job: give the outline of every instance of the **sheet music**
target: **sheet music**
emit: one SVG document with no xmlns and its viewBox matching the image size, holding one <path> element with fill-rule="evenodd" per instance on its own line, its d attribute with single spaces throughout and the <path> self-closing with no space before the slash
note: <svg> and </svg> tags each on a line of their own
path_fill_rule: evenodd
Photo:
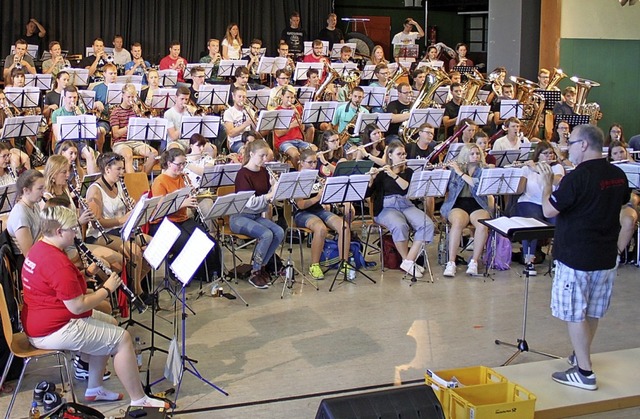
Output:
<svg viewBox="0 0 640 419">
<path fill-rule="evenodd" d="M 547 224 L 534 218 L 526 217 L 508 217 L 504 216 L 495 219 L 485 220 L 485 223 L 488 224 L 503 235 L 508 236 L 514 229 L 541 228 L 546 228 L 550 226 Z"/>
<path fill-rule="evenodd" d="M 175 242 L 180 237 L 180 229 L 176 226 L 167 218 L 165 218 L 145 250 L 143 256 L 152 267 L 157 270 L 160 266 Z"/>
<path fill-rule="evenodd" d="M 195 229 L 186 244 L 182 250 L 170 266 L 170 268 L 177 278 L 184 285 L 188 284 L 202 262 L 214 246 L 214 242 L 200 229 Z"/>
</svg>

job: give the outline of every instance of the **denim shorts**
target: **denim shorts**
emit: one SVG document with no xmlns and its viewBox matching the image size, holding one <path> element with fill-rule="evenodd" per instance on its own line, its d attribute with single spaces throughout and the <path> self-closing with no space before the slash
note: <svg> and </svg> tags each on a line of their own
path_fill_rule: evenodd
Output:
<svg viewBox="0 0 640 419">
<path fill-rule="evenodd" d="M 334 217 L 338 217 L 338 215 L 324 209 L 313 211 L 300 211 L 294 215 L 294 219 L 296 226 L 301 227 L 306 227 L 308 222 L 315 218 L 320 218 L 326 225 L 330 218 Z"/>
<path fill-rule="evenodd" d="M 311 144 L 305 141 L 301 140 L 290 140 L 283 142 L 279 147 L 279 151 L 282 153 L 286 153 L 287 150 L 292 147 L 295 147 L 299 149 L 305 149 L 310 148 Z"/>
</svg>

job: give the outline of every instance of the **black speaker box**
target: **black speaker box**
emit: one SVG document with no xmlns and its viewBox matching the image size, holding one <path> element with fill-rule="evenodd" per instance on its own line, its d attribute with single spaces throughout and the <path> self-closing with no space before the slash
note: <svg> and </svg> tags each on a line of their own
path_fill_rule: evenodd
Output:
<svg viewBox="0 0 640 419">
<path fill-rule="evenodd" d="M 420 385 L 409 387 L 395 388 L 381 391 L 324 399 L 321 402 L 316 415 L 316 419 L 395 419 L 399 418 L 406 419 L 444 419 L 445 416 L 441 405 L 430 386 Z"/>
</svg>

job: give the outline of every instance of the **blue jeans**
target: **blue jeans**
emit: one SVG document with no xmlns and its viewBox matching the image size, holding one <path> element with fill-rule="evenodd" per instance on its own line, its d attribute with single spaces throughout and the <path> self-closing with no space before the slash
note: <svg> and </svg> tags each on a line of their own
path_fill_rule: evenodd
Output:
<svg viewBox="0 0 640 419">
<path fill-rule="evenodd" d="M 273 222 L 262 217 L 261 214 L 235 214 L 230 217 L 230 228 L 234 233 L 241 234 L 257 239 L 253 257 L 253 270 L 256 271 L 261 269 L 273 256 L 278 247 L 284 241 L 284 231 L 280 226 Z"/>
<path fill-rule="evenodd" d="M 542 206 L 540 205 L 529 202 L 518 202 L 516 206 L 516 216 L 535 218 L 533 219 L 550 222 L 551 224 L 555 224 L 555 218 L 546 218 L 543 213 Z M 535 255 L 537 244 L 537 239 L 531 240 L 523 240 L 522 242 L 524 259 L 528 261 L 527 257 L 533 258 Z"/>
</svg>

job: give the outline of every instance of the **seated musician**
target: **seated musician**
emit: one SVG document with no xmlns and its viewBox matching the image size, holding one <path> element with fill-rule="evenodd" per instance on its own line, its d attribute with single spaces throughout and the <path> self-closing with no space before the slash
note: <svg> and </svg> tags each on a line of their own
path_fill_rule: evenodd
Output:
<svg viewBox="0 0 640 419">
<path fill-rule="evenodd" d="M 348 158 L 351 154 L 355 160 L 370 160 L 374 162 L 374 167 L 383 167 L 386 163 L 384 157 L 385 139 L 383 133 L 376 124 L 370 123 L 365 126 L 361 133 L 359 145 L 356 146 L 358 151 L 352 152 L 351 148 L 348 149 Z"/>
<path fill-rule="evenodd" d="M 147 79 L 146 75 L 147 71 L 151 69 L 151 64 L 142 57 L 142 47 L 140 43 L 137 42 L 132 44 L 131 49 L 131 60 L 125 63 L 124 66 L 125 75 L 131 75 L 142 76 L 142 84 L 147 86 Z"/>
<path fill-rule="evenodd" d="M 45 182 L 43 174 L 36 170 L 30 169 L 21 174 L 16 182 L 16 201 L 9 215 L 7 222 L 7 231 L 12 240 L 12 249 L 15 254 L 18 268 L 21 268 L 24 257 L 29 251 L 34 244 L 40 237 L 40 206 L 45 186 Z"/>
<path fill-rule="evenodd" d="M 58 41 L 53 41 L 49 43 L 49 48 L 50 58 L 42 62 L 42 70 L 43 74 L 51 74 L 55 77 L 62 70 L 71 66 L 69 61 L 63 57 L 61 45 Z"/>
<path fill-rule="evenodd" d="M 400 267 L 409 274 L 419 278 L 423 276 L 424 268 L 415 263 L 424 242 L 429 243 L 433 240 L 434 225 L 430 217 L 417 208 L 408 198 L 407 194 L 413 170 L 406 166 L 406 152 L 403 144 L 399 141 L 393 141 L 385 148 L 385 159 L 386 165 L 379 169 L 374 169 L 374 174 L 370 183 L 370 190 L 373 197 L 373 206 L 374 220 L 387 228 L 391 232 L 394 243 L 403 260 Z M 414 231 L 413 244 L 409 247 L 410 230 Z"/>
<path fill-rule="evenodd" d="M 52 90 L 47 92 L 44 97 L 43 102 L 44 106 L 43 111 L 43 115 L 50 121 L 51 113 L 60 107 L 62 103 L 62 96 L 65 87 L 69 85 L 70 79 L 69 73 L 65 71 L 58 72 L 54 81 Z"/>
<path fill-rule="evenodd" d="M 15 183 L 17 179 L 17 175 L 15 171 L 11 166 L 11 149 L 9 144 L 0 141 L 0 186 L 4 186 Z"/>
<path fill-rule="evenodd" d="M 386 112 L 392 114 L 389 128 L 386 133 L 386 140 L 387 144 L 394 140 L 399 140 L 399 129 L 402 123 L 409 120 L 410 116 L 410 111 L 413 101 L 413 91 L 409 83 L 398 83 L 397 89 L 398 95 L 398 99 L 390 102 L 387 106 Z"/>
<path fill-rule="evenodd" d="M 310 68 L 306 73 L 307 79 L 307 81 L 304 85 L 305 87 L 309 87 L 313 88 L 317 90 L 320 86 L 321 79 L 320 76 L 320 72 L 318 69 Z"/>
<path fill-rule="evenodd" d="M 237 88 L 241 88 L 245 89 L 245 91 L 249 89 L 248 79 L 249 81 L 250 72 L 247 67 L 237 67 L 234 73 L 234 77 L 235 79 L 230 88 L 230 93 L 228 98 L 228 102 L 229 106 L 234 106 L 233 94 Z"/>
<path fill-rule="evenodd" d="M 117 67 L 113 64 L 109 63 L 103 67 L 104 81 L 95 85 L 92 90 L 96 92 L 95 99 L 94 108 L 98 113 L 98 137 L 96 140 L 96 147 L 99 152 L 102 152 L 103 146 L 105 141 L 106 135 L 110 130 L 109 120 L 110 114 L 110 105 L 108 102 L 108 86 L 117 82 Z"/>
<path fill-rule="evenodd" d="M 462 127 L 464 123 L 465 127 L 459 140 L 454 141 L 456 142 L 461 142 L 465 144 L 469 144 L 469 143 L 473 142 L 474 136 L 478 128 L 477 124 L 473 120 L 469 118 L 465 118 L 455 127 L 454 131 L 458 132 Z"/>
<path fill-rule="evenodd" d="M 113 356 L 114 368 L 130 398 L 132 406 L 142 406 L 168 408 L 163 401 L 146 396 L 140 382 L 138 369 L 136 365 L 133 341 L 129 333 L 116 325 L 115 319 L 94 309 L 111 295 L 122 283 L 118 275 L 114 272 L 95 293 L 86 294 L 86 283 L 82 275 L 63 252 L 65 248 L 73 244 L 77 228 L 77 217 L 73 211 L 61 206 L 45 208 L 37 217 L 44 236 L 42 240 L 35 244 L 27 256 L 27 262 L 22 272 L 24 286 L 24 307 L 21 313 L 22 324 L 31 344 L 39 349 L 79 351 L 90 356 L 87 388 L 85 392 L 85 401 L 114 401 L 123 399 L 123 394 L 107 390 L 102 385 L 104 370 L 109 356 Z"/>
<path fill-rule="evenodd" d="M 90 224 L 86 236 L 87 243 L 105 246 L 124 255 L 126 259 L 135 268 L 131 271 L 133 284 L 132 289 L 138 295 L 142 293 L 141 283 L 143 279 L 150 270 L 150 266 L 142 256 L 142 247 L 152 239 L 148 236 L 144 237 L 144 244 L 142 237 L 136 236 L 134 241 L 123 242 L 120 235 L 122 229 L 129 216 L 134 204 L 124 193 L 122 177 L 124 173 L 124 157 L 112 152 L 108 152 L 100 155 L 98 159 L 98 165 L 102 176 L 88 187 L 86 201 L 96 219 L 106 234 L 106 237 L 98 230 L 94 224 Z M 107 236 L 111 241 L 107 244 Z"/>
<path fill-rule="evenodd" d="M 449 70 L 453 70 L 454 67 L 459 66 L 474 66 L 474 62 L 467 57 L 468 48 L 465 43 L 459 43 L 455 45 L 456 57 L 452 58 L 449 62 Z"/>
<path fill-rule="evenodd" d="M 93 55 L 88 55 L 83 58 L 78 65 L 79 68 L 84 68 L 89 70 L 90 81 L 95 82 L 103 80 L 104 74 L 104 66 L 109 63 L 109 57 L 104 49 L 104 41 L 100 38 L 95 38 L 92 43 Z"/>
<path fill-rule="evenodd" d="M 145 173 L 150 174 L 153 170 L 158 152 L 143 141 L 129 140 L 127 138 L 128 127 L 130 118 L 143 115 L 139 105 L 136 101 L 138 97 L 136 87 L 132 84 L 125 84 L 122 89 L 122 99 L 121 104 L 113 109 L 110 116 L 110 122 L 112 137 L 112 150 L 124 158 L 125 173 L 131 173 L 135 172 L 133 164 L 133 156 L 141 156 L 145 158 L 143 169 Z"/>
<path fill-rule="evenodd" d="M 328 130 L 323 132 L 320 150 L 317 154 L 317 168 L 319 171 L 320 176 L 327 177 L 332 176 L 338 163 L 345 160 L 345 155 L 344 148 L 340 146 L 338 133 L 333 130 Z"/>
<path fill-rule="evenodd" d="M 464 101 L 464 91 L 462 86 L 459 81 L 455 83 L 452 78 L 452 83 L 449 88 L 451 96 L 447 101 L 444 107 L 445 111 L 442 120 L 442 124 L 445 129 L 445 136 L 447 138 L 453 134 L 453 127 L 457 124 L 460 107 Z M 456 72 L 459 80 L 460 78 L 460 74 Z"/>
<path fill-rule="evenodd" d="M 344 145 L 354 129 L 358 113 L 369 113 L 368 109 L 361 105 L 362 101 L 364 98 L 364 91 L 361 87 L 356 86 L 351 93 L 348 101 L 342 104 L 338 105 L 334 114 L 332 122 L 335 130 L 339 133 L 341 140 L 341 145 Z"/>
<path fill-rule="evenodd" d="M 31 169 L 31 163 L 28 155 L 23 151 L 15 147 L 15 140 L 10 138 L 8 142 L 4 142 L 0 143 L 9 145 L 10 155 L 10 166 L 17 171 L 24 169 Z M 7 100 L 4 92 L 0 89 L 0 131 L 4 126 L 7 118 L 18 115 L 13 115 L 14 111 L 11 110 L 11 106 Z"/>
<path fill-rule="evenodd" d="M 480 176 L 485 166 L 482 150 L 475 144 L 467 144 L 461 150 L 456 160 L 450 163 L 450 168 L 453 172 L 450 178 L 446 197 L 440 211 L 443 217 L 452 224 L 448 237 L 449 260 L 446 265 L 443 275 L 449 277 L 454 277 L 456 273 L 456 258 L 463 229 L 471 222 L 475 230 L 473 255 L 468 264 L 467 275 L 478 275 L 478 262 L 481 257 L 488 235 L 488 228 L 478 221 L 489 218 L 492 211 L 492 201 L 486 196 L 477 195 Z"/>
<path fill-rule="evenodd" d="M 432 63 L 439 61 L 438 58 L 438 48 L 434 45 L 429 45 L 427 48 L 426 54 L 425 55 L 421 61 L 423 62 Z"/>
<path fill-rule="evenodd" d="M 290 83 L 291 73 L 289 73 L 283 69 L 278 69 L 275 74 L 276 85 L 271 89 L 267 106 L 268 110 L 272 110 L 279 106 L 281 102 L 282 93 L 284 86 L 288 86 Z"/>
<path fill-rule="evenodd" d="M 242 133 L 256 128 L 255 124 L 257 121 L 256 115 L 251 114 L 252 111 L 247 109 L 246 89 L 242 87 L 234 89 L 233 96 L 233 105 L 226 110 L 223 115 L 223 122 L 227 137 L 227 144 L 228 150 L 233 153 L 239 153 L 242 146 L 244 145 L 242 141 Z"/>
<path fill-rule="evenodd" d="M 296 199 L 295 206 L 294 220 L 296 225 L 310 229 L 313 233 L 311 245 L 311 262 L 308 273 L 314 279 L 319 280 L 324 279 L 324 274 L 319 264 L 324 245 L 325 240 L 330 229 L 337 233 L 337 240 L 340 260 L 348 258 L 351 234 L 349 223 L 344 223 L 342 217 L 335 214 L 319 203 L 322 196 L 322 185 L 320 188 L 314 190 L 309 198 L 303 199 Z M 318 159 L 315 151 L 311 149 L 306 149 L 301 152 L 299 170 L 312 170 L 316 169 Z M 345 228 L 343 232 L 343 224 Z"/>
<path fill-rule="evenodd" d="M 489 144 L 490 139 L 487 133 L 483 130 L 479 129 L 474 136 L 474 143 L 478 145 L 482 152 L 483 152 L 485 161 L 488 167 L 496 167 L 497 163 L 495 156 L 489 154 L 490 149 Z"/>
<path fill-rule="evenodd" d="M 628 143 L 625 138 L 622 125 L 618 123 L 613 123 L 610 127 L 607 135 L 604 141 L 604 147 L 610 147 L 610 143 L 614 141 L 618 141 L 624 144 Z"/>
<path fill-rule="evenodd" d="M 211 78 L 207 79 L 208 83 L 216 84 L 224 82 L 224 78 L 218 76 L 219 68 L 219 64 L 222 58 L 220 51 L 220 41 L 214 38 L 208 40 L 207 45 L 208 54 L 203 57 L 198 61 L 201 63 L 213 63 L 214 65 L 211 74 Z"/>
<path fill-rule="evenodd" d="M 558 185 L 565 173 L 564 168 L 557 161 L 556 154 L 552 145 L 548 142 L 544 141 L 540 141 L 536 146 L 531 160 L 528 160 L 523 167 L 523 174 L 526 179 L 525 191 L 518 199 L 516 207 L 516 215 L 524 217 L 529 217 L 544 221 L 554 223 L 555 219 L 550 219 L 544 216 L 542 209 L 542 194 L 544 183 L 543 178 L 538 169 L 538 162 L 543 162 L 551 165 L 554 176 L 553 183 L 554 187 Z M 537 240 L 522 240 L 525 269 L 531 277 L 536 275 L 535 264 L 534 266 Z"/>
<path fill-rule="evenodd" d="M 156 69 L 150 68 L 146 74 L 147 86 L 143 87 L 140 93 L 140 99 L 147 107 L 151 108 L 153 101 L 153 96 L 156 91 L 161 88 L 160 81 L 159 73 Z M 154 108 L 151 113 L 157 112 Z"/>
<path fill-rule="evenodd" d="M 175 105 L 169 109 L 164 114 L 164 118 L 168 120 L 168 140 L 166 149 L 178 148 L 184 152 L 189 149 L 189 140 L 181 138 L 182 118 L 185 116 L 191 116 L 191 113 L 188 108 L 188 104 L 190 99 L 190 90 L 185 86 L 181 86 L 177 88 Z M 206 145 L 207 153 L 213 156 L 214 154 L 214 150 L 210 143 Z"/>
<path fill-rule="evenodd" d="M 376 80 L 370 83 L 369 86 L 376 87 L 386 87 L 388 80 L 389 82 L 390 71 L 387 64 L 382 63 L 375 66 L 374 71 L 374 75 L 376 78 Z"/>
<path fill-rule="evenodd" d="M 250 89 L 263 89 L 268 88 L 262 84 L 263 80 L 263 76 L 258 72 L 259 64 L 261 57 L 260 51 L 262 47 L 262 40 L 256 38 L 251 41 L 248 55 L 242 57 L 243 60 L 247 60 L 248 62 L 247 66 L 250 72 L 249 79 Z"/>
<path fill-rule="evenodd" d="M 572 115 L 576 114 L 574 109 L 576 104 L 576 89 L 572 86 L 566 86 L 562 91 L 562 100 L 554 105 L 553 111 L 553 115 Z"/>
<path fill-rule="evenodd" d="M 423 87 L 426 80 L 426 77 L 427 73 L 424 67 L 415 70 L 412 77 L 413 77 L 413 83 L 412 88 L 415 92 L 419 92 Z"/>
<path fill-rule="evenodd" d="M 371 56 L 369 58 L 366 63 L 366 65 L 373 65 L 377 66 L 379 64 L 389 64 L 389 61 L 385 59 L 384 52 L 384 48 L 380 45 L 375 45 L 371 52 Z"/>
<path fill-rule="evenodd" d="M 312 41 L 312 48 L 311 53 L 304 55 L 303 62 L 308 63 L 316 63 L 321 62 L 328 63 L 328 59 L 324 55 L 324 47 L 322 42 L 319 38 Z"/>
<path fill-rule="evenodd" d="M 255 195 L 248 202 L 242 213 L 229 216 L 230 228 L 234 233 L 241 234 L 257 239 L 257 243 L 254 250 L 252 261 L 252 271 L 248 282 L 255 287 L 261 289 L 269 288 L 270 276 L 265 270 L 265 266 L 270 262 L 275 252 L 284 239 L 284 231 L 279 225 L 261 215 L 268 209 L 275 192 L 275 180 L 271 178 L 264 165 L 269 153 L 269 147 L 263 139 L 257 139 L 245 145 L 243 161 L 244 165 L 236 175 L 235 192 L 248 191 L 255 191 Z"/>
<path fill-rule="evenodd" d="M 25 69 L 22 70 L 31 74 L 36 74 L 36 68 L 32 57 L 28 53 L 28 43 L 23 39 L 18 39 L 15 43 L 15 49 L 13 54 L 10 54 L 5 58 L 4 63 L 3 77 L 5 81 L 9 79 L 11 74 L 14 69 Z"/>
<path fill-rule="evenodd" d="M 162 172 L 153 182 L 152 191 L 153 196 L 161 196 L 189 186 L 185 180 L 186 175 L 183 170 L 187 163 L 187 158 L 185 152 L 177 148 L 173 148 L 162 153 L 160 157 Z M 194 209 L 198 204 L 196 196 L 192 195 L 185 200 L 177 211 L 167 216 L 170 221 L 180 229 L 180 235 L 171 249 L 170 262 L 178 255 L 196 229 L 206 232 L 201 222 L 190 215 L 188 209 Z M 204 262 L 199 267 L 194 277 L 207 281 L 220 271 L 221 266 L 219 246 L 216 244 L 206 257 Z M 154 235 L 157 231 L 162 220 L 156 220 L 150 224 L 150 234 Z"/>
<path fill-rule="evenodd" d="M 528 144 L 530 143 L 529 139 L 525 137 L 521 131 L 521 123 L 519 119 L 515 117 L 510 117 L 505 121 L 504 126 L 506 130 L 506 134 L 495 141 L 492 149 L 496 151 L 518 150 L 523 144 Z"/>
<path fill-rule="evenodd" d="M 426 158 L 434 151 L 436 143 L 434 140 L 435 128 L 429 123 L 424 123 L 419 128 L 418 132 L 419 136 L 417 141 L 408 144 L 407 149 L 407 159 Z"/>
<path fill-rule="evenodd" d="M 60 126 L 57 119 L 62 116 L 76 116 L 83 113 L 77 105 L 78 97 L 78 90 L 74 85 L 66 86 L 63 92 L 62 103 L 61 107 L 52 112 L 51 117 L 52 129 L 55 145 L 55 150 L 59 150 L 60 145 L 63 140 Z M 88 146 L 84 140 L 82 141 L 74 141 L 81 155 L 86 162 L 88 173 L 98 173 L 93 149 Z"/>
<path fill-rule="evenodd" d="M 275 109 L 278 110 L 293 110 L 294 114 L 288 129 L 274 129 L 274 146 L 282 155 L 286 154 L 289 158 L 293 167 L 298 167 L 301 150 L 311 147 L 311 143 L 306 141 L 303 131 L 304 127 L 301 123 L 302 107 L 299 105 L 294 105 L 294 101 L 296 96 L 295 90 L 290 85 L 282 88 L 282 104 Z"/>
<path fill-rule="evenodd" d="M 285 42 L 281 40 L 278 46 L 277 50 L 278 54 L 276 58 L 284 59 L 287 63 L 281 69 L 285 70 L 287 74 L 292 75 L 295 70 L 295 64 L 289 55 L 289 45 Z"/>
<path fill-rule="evenodd" d="M 634 190 L 628 203 L 623 206 L 620 212 L 620 221 L 621 229 L 618 237 L 617 246 L 619 257 L 626 254 L 626 249 L 630 242 L 636 230 L 638 220 L 640 200 L 640 191 Z M 622 162 L 627 161 L 634 162 L 628 153 L 625 144 L 620 141 L 615 140 L 610 143 L 608 151 L 608 161 L 613 162 Z M 626 259 L 623 261 L 629 263 Z"/>
<path fill-rule="evenodd" d="M 353 51 L 351 47 L 347 45 L 345 45 L 341 48 L 340 52 L 340 56 L 336 59 L 332 61 L 335 63 L 348 63 L 353 62 L 352 58 L 353 54 Z"/>
</svg>

